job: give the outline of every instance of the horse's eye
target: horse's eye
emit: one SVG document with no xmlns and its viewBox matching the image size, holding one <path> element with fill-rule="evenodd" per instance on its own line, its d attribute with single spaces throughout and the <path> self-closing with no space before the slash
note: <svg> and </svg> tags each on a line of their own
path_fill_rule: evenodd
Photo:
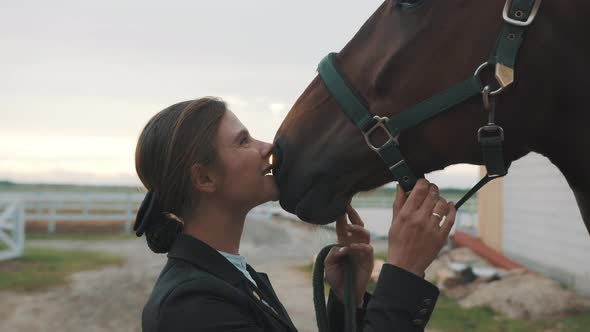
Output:
<svg viewBox="0 0 590 332">
<path fill-rule="evenodd" d="M 397 6 L 398 5 L 403 8 L 413 8 L 418 6 L 423 3 L 424 0 L 394 0 L 394 4 L 395 2 Z"/>
</svg>

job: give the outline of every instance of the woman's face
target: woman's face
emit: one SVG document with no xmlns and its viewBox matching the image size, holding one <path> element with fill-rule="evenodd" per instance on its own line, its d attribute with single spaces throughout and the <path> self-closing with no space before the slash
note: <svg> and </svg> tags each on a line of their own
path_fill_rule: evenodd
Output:
<svg viewBox="0 0 590 332">
<path fill-rule="evenodd" d="M 232 111 L 227 111 L 221 121 L 217 134 L 217 145 L 220 164 L 222 169 L 218 178 L 218 192 L 232 204 L 237 204 L 238 206 L 253 207 L 268 201 L 276 201 L 279 197 L 279 190 L 270 171 L 270 156 L 272 148 L 272 144 L 260 141 L 251 137 L 248 131 Z"/>
</svg>

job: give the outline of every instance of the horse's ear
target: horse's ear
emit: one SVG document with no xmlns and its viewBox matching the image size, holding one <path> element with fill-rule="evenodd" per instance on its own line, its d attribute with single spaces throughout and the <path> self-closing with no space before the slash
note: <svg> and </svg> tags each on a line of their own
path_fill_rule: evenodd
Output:
<svg viewBox="0 0 590 332">
<path fill-rule="evenodd" d="M 217 188 L 216 178 L 211 174 L 211 170 L 205 166 L 197 163 L 191 167 L 190 173 L 191 177 L 191 181 L 193 188 L 200 192 L 209 193 L 215 192 Z"/>
</svg>

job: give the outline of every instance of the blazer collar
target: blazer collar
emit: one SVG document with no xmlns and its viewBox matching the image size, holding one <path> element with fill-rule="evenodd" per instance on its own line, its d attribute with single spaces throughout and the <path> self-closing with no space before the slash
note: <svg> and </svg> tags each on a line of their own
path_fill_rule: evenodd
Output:
<svg viewBox="0 0 590 332">
<path fill-rule="evenodd" d="M 180 233 L 177 236 L 167 256 L 171 258 L 181 259 L 199 267 L 220 278 L 234 285 L 244 280 L 245 276 L 237 269 L 222 255 L 216 250 L 204 242 L 196 238 L 186 234 Z"/>
</svg>

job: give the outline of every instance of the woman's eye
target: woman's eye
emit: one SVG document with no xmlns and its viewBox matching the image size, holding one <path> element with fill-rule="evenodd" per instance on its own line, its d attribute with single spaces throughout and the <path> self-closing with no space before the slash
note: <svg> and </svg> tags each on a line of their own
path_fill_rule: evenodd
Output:
<svg viewBox="0 0 590 332">
<path fill-rule="evenodd" d="M 240 145 L 243 145 L 248 143 L 249 142 L 249 138 L 248 136 L 244 136 L 240 141 Z"/>
</svg>

